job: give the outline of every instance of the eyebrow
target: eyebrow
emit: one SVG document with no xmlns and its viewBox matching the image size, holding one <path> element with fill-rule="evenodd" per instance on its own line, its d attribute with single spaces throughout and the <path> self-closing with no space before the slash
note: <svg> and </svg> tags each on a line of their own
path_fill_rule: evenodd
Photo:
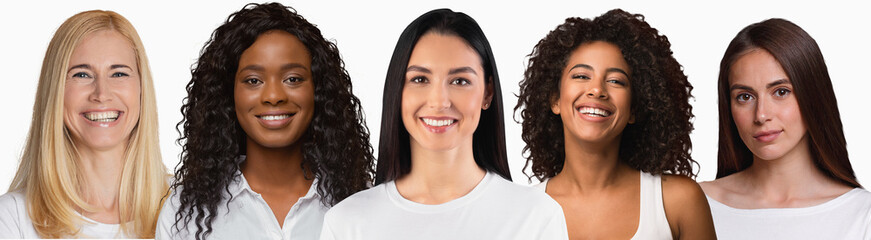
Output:
<svg viewBox="0 0 871 240">
<path fill-rule="evenodd" d="M 91 66 L 87 64 L 78 64 L 80 65 L 76 65 L 69 68 L 68 72 L 72 71 L 72 70 L 80 68 L 87 69 L 91 69 Z"/>
<path fill-rule="evenodd" d="M 785 84 L 790 84 L 790 81 L 787 79 L 780 79 L 773 82 L 766 84 L 766 89 L 769 89 L 778 85 Z M 739 90 L 737 89 L 749 91 L 754 91 L 751 87 L 739 84 L 735 84 L 730 87 L 730 91 Z"/>
<path fill-rule="evenodd" d="M 110 69 L 125 68 L 132 69 L 132 68 L 126 65 L 122 64 L 115 64 L 110 66 Z"/>
<path fill-rule="evenodd" d="M 790 84 L 790 81 L 786 79 L 780 79 L 766 85 L 766 88 L 771 88 L 778 85 L 785 84 Z"/>
<path fill-rule="evenodd" d="M 629 75 L 625 70 L 618 68 L 607 68 L 606 71 L 606 73 L 616 72 L 621 73 L 626 76 L 630 76 Z M 572 67 L 568 70 L 570 71 L 576 68 L 584 68 L 592 71 L 595 69 L 591 66 L 586 64 L 577 64 Z"/>
<path fill-rule="evenodd" d="M 297 63 L 289 63 L 281 66 L 280 69 L 283 70 L 293 69 L 296 68 L 307 69 L 306 67 L 301 64 Z M 243 71 L 247 70 L 260 71 L 265 71 L 265 67 L 264 67 L 260 65 L 252 64 L 254 65 L 248 65 L 239 70 L 240 72 Z"/>
<path fill-rule="evenodd" d="M 459 67 L 461 68 L 456 68 L 452 69 L 447 73 L 450 75 L 460 73 L 470 73 L 476 75 L 478 75 L 476 71 L 470 67 Z"/>
<path fill-rule="evenodd" d="M 406 72 L 410 72 L 413 71 L 426 73 L 431 74 L 432 72 L 432 71 L 426 68 L 420 66 L 414 65 L 407 67 Z"/>
</svg>

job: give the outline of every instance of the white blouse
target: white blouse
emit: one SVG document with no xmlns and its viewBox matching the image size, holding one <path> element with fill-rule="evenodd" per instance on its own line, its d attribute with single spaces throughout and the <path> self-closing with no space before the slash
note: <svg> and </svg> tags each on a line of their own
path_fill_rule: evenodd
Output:
<svg viewBox="0 0 871 240">
<path fill-rule="evenodd" d="M 313 182 L 306 195 L 300 198 L 291 208 L 285 217 L 284 224 L 280 226 L 271 209 L 261 195 L 251 189 L 244 176 L 237 171 L 238 176 L 229 186 L 229 195 L 225 192 L 219 205 L 216 217 L 211 225 L 213 230 L 206 239 L 299 239 L 303 240 L 318 239 L 324 216 L 328 208 L 321 203 L 321 197 L 317 192 L 317 179 Z M 185 227 L 182 221 L 174 227 L 176 214 L 180 205 L 177 193 L 173 192 L 171 200 L 165 202 L 158 219 L 155 239 L 195 239 L 196 226 L 193 220 Z M 232 195 L 232 201 L 226 204 Z M 192 219 L 197 218 L 195 213 Z"/>
<path fill-rule="evenodd" d="M 26 210 L 26 199 L 24 193 L 20 191 L 13 191 L 0 196 L 0 239 L 27 239 L 40 238 L 36 231 Z M 122 234 L 120 230 L 120 224 L 107 224 L 101 223 L 80 215 L 87 222 L 81 226 L 80 231 L 77 237 L 92 238 L 106 238 L 110 239 L 119 238 L 131 238 L 133 237 Z"/>
</svg>

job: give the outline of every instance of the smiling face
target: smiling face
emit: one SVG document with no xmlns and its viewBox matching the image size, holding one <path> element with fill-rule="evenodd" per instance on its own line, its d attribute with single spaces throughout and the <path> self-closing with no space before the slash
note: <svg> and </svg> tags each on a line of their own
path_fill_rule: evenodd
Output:
<svg viewBox="0 0 871 240">
<path fill-rule="evenodd" d="M 273 30 L 261 34 L 253 44 L 242 53 L 234 81 L 234 96 L 236 116 L 249 141 L 253 141 L 259 145 L 270 148 L 277 148 L 286 147 L 296 143 L 304 133 L 312 119 L 314 109 L 314 90 L 311 69 L 311 56 L 304 44 L 296 37 L 288 32 L 277 30 Z"/>
<path fill-rule="evenodd" d="M 126 146 L 132 131 L 139 119 L 140 109 L 140 79 L 137 61 L 133 45 L 121 34 L 113 30 L 102 30 L 87 35 L 72 52 L 69 62 L 64 89 L 64 124 L 71 136 L 77 148 L 104 151 Z"/>
<path fill-rule="evenodd" d="M 807 131 L 796 100 L 790 80 L 777 60 L 767 51 L 760 49 L 753 49 L 739 58 L 732 64 L 729 79 L 732 115 L 740 137 L 756 158 L 766 160 L 779 159 L 790 153 L 808 152 Z"/>
<path fill-rule="evenodd" d="M 460 146 L 472 147 L 472 136 L 477 128 L 482 110 L 487 109 L 492 98 L 492 84 L 488 84 L 485 78 L 481 58 L 474 49 L 458 36 L 431 32 L 423 35 L 414 47 L 408 63 L 402 95 L 401 111 L 403 124 L 409 133 L 412 146 L 418 146 L 429 150 L 440 151 L 454 149 Z"/>
<path fill-rule="evenodd" d="M 572 52 L 563 71 L 560 83 L 559 98 L 555 100 L 552 106 L 552 112 L 561 116 L 567 142 L 583 142 L 613 144 L 614 140 L 618 142 L 623 130 L 628 123 L 634 122 L 631 112 L 630 70 L 628 65 L 625 61 L 619 48 L 615 44 L 597 41 L 582 44 Z"/>
</svg>

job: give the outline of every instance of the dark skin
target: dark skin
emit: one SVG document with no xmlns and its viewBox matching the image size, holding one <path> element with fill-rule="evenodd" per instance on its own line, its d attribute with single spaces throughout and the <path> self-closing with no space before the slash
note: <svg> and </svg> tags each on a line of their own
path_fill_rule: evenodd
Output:
<svg viewBox="0 0 871 240">
<path fill-rule="evenodd" d="M 597 41 L 583 44 L 571 53 L 560 84 L 560 94 L 553 99 L 552 112 L 561 116 L 563 123 L 566 157 L 562 172 L 548 181 L 546 192 L 561 205 L 565 214 L 570 239 L 631 239 L 638 230 L 640 214 L 640 172 L 619 160 L 619 149 L 622 133 L 626 126 L 636 121 L 631 111 L 631 72 L 618 47 L 609 43 Z M 705 196 L 696 182 L 686 176 L 662 175 L 663 203 L 668 223 L 674 239 L 716 239 L 712 218 Z"/>
<path fill-rule="evenodd" d="M 279 226 L 283 226 L 283 222 L 292 206 L 308 192 L 313 180 L 304 178 L 306 174 L 301 166 L 304 158 L 301 149 L 303 137 L 312 119 L 314 103 L 314 91 L 311 69 L 311 57 L 305 46 L 293 35 L 284 31 L 272 30 L 261 34 L 255 42 L 242 53 L 235 79 L 234 96 L 237 119 L 247 136 L 246 145 L 246 161 L 240 165 L 241 172 L 252 189 L 261 195 L 273 212 Z"/>
</svg>

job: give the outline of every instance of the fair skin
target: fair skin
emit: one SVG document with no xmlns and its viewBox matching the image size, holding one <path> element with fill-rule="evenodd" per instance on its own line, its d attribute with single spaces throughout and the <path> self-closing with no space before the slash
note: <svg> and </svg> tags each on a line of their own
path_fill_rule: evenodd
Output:
<svg viewBox="0 0 871 240">
<path fill-rule="evenodd" d="M 133 46 L 129 40 L 115 30 L 102 30 L 87 35 L 74 50 L 70 58 L 64 89 L 64 125 L 69 132 L 77 152 L 83 183 L 83 199 L 95 209 L 79 209 L 83 216 L 102 223 L 117 224 L 120 220 L 118 197 L 122 169 L 125 155 L 132 131 L 139 119 L 140 103 L 140 80 L 138 66 Z"/>
<path fill-rule="evenodd" d="M 608 42 L 595 41 L 582 44 L 571 53 L 561 78 L 559 96 L 553 99 L 552 113 L 559 115 L 563 122 L 566 158 L 563 170 L 548 182 L 546 192 L 560 204 L 565 214 L 570 239 L 628 239 L 634 236 L 639 225 L 640 205 L 640 173 L 619 160 L 620 141 L 624 127 L 635 122 L 635 118 L 631 111 L 632 72 L 617 46 Z M 709 208 L 701 190 L 693 180 L 683 176 L 662 175 L 663 202 L 670 228 L 675 239 L 715 239 L 714 230 Z"/>
<path fill-rule="evenodd" d="M 814 206 L 833 199 L 853 189 L 827 176 L 814 165 L 811 155 L 806 125 L 803 120 L 794 92 L 792 83 L 778 61 L 768 52 L 762 49 L 751 49 L 736 60 L 731 67 L 729 78 L 731 109 L 735 125 L 742 140 L 754 155 L 752 165 L 747 169 L 713 181 L 700 184 L 705 192 L 712 198 L 728 206 L 741 209 L 782 208 L 796 208 Z"/>
<path fill-rule="evenodd" d="M 423 35 L 416 44 L 409 59 L 402 96 L 402 121 L 410 136 L 410 144 L 412 168 L 410 173 L 396 180 L 396 186 L 401 195 L 408 200 L 424 204 L 441 204 L 466 195 L 482 180 L 486 172 L 475 163 L 473 156 L 473 134 L 477 127 L 482 111 L 488 108 L 492 99 L 493 86 L 486 81 L 480 56 L 461 37 L 431 32 Z"/>
<path fill-rule="evenodd" d="M 314 180 L 305 178 L 303 170 L 300 166 L 303 160 L 300 140 L 311 122 L 314 110 L 314 81 L 311 71 L 311 56 L 307 49 L 297 37 L 285 31 L 273 30 L 261 34 L 253 44 L 242 53 L 234 80 L 234 98 L 237 120 L 247 135 L 246 146 L 246 161 L 241 164 L 240 168 L 250 187 L 264 199 L 272 211 L 280 228 L 289 211 L 299 198 L 305 196 Z"/>
</svg>

